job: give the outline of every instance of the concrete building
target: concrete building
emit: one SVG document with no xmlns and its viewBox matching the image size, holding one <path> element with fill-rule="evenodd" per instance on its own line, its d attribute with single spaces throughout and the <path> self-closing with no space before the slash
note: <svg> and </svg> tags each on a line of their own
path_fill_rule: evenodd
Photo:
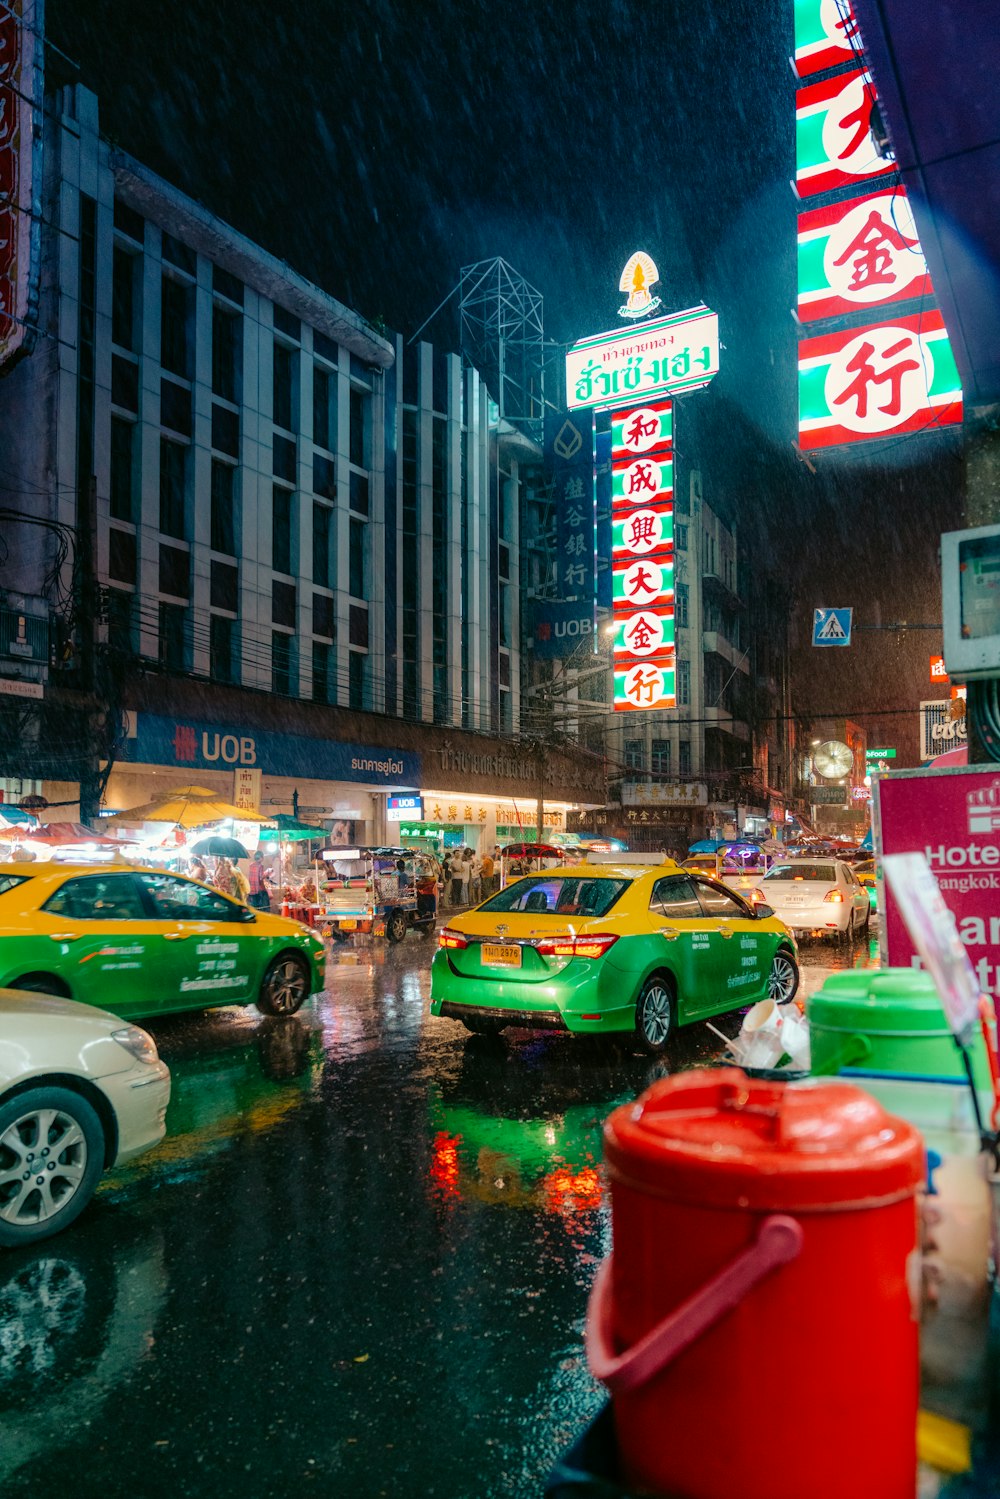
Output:
<svg viewBox="0 0 1000 1499">
<path fill-rule="evenodd" d="M 519 732 L 518 493 L 521 467 L 538 453 L 516 428 L 500 422 L 480 375 L 458 356 L 378 330 L 100 136 L 97 97 L 79 85 L 54 94 L 47 108 L 39 329 L 34 348 L 0 385 L 0 432 L 6 473 L 26 522 L 10 525 L 0 588 L 15 609 L 24 598 L 48 600 L 56 645 L 44 699 L 33 708 L 44 753 L 27 755 L 19 782 L 92 815 L 100 791 L 108 808 L 129 805 L 178 777 L 221 787 L 237 762 L 219 747 L 251 741 L 265 810 L 287 808 L 294 789 L 313 810 L 339 811 L 355 837 L 386 838 L 386 795 L 425 792 L 444 808 L 428 821 L 451 842 L 489 842 L 501 827 L 533 816 L 539 792 L 560 818 L 582 780 L 578 766 L 529 763 L 509 745 Z M 72 744 L 58 735 L 72 716 Z"/>
</svg>

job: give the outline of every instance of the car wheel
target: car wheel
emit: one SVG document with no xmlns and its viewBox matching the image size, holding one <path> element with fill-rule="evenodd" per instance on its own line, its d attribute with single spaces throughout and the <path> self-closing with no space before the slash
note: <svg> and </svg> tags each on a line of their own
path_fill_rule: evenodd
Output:
<svg viewBox="0 0 1000 1499">
<path fill-rule="evenodd" d="M 71 994 L 67 985 L 56 976 L 42 973 L 27 974 L 11 983 L 9 987 L 23 991 L 41 993 L 64 998 L 70 998 Z"/>
<path fill-rule="evenodd" d="M 257 1008 L 266 1015 L 291 1015 L 298 1011 L 309 994 L 310 980 L 308 969 L 303 959 L 295 953 L 283 953 L 271 962 L 264 976 L 257 1001 Z"/>
<path fill-rule="evenodd" d="M 794 958 L 787 949 L 779 949 L 774 955 L 768 979 L 767 993 L 769 998 L 778 1004 L 789 1004 L 795 995 L 799 984 L 799 970 Z"/>
<path fill-rule="evenodd" d="M 674 1018 L 673 996 L 667 980 L 662 975 L 652 975 L 644 984 L 636 1002 L 635 1013 L 636 1034 L 640 1047 L 652 1055 L 661 1055 L 666 1048 L 672 1033 Z"/>
<path fill-rule="evenodd" d="M 408 925 L 405 913 L 399 910 L 395 910 L 390 915 L 386 923 L 386 936 L 388 941 L 392 943 L 398 943 L 404 939 L 407 933 Z"/>
<path fill-rule="evenodd" d="M 475 1035 L 498 1037 L 506 1027 L 504 1022 L 495 1018 L 485 1016 L 480 1017 L 462 1016 L 462 1023 L 468 1031 Z"/>
<path fill-rule="evenodd" d="M 73 1222 L 91 1199 L 104 1168 L 105 1138 L 100 1119 L 88 1101 L 69 1089 L 39 1087 L 14 1096 L 0 1107 L 0 1245 L 11 1247 L 32 1243 L 59 1232 Z"/>
<path fill-rule="evenodd" d="M 862 928 L 862 934 L 867 937 L 870 928 L 871 916 L 871 908 L 869 903 L 866 908 Z"/>
</svg>

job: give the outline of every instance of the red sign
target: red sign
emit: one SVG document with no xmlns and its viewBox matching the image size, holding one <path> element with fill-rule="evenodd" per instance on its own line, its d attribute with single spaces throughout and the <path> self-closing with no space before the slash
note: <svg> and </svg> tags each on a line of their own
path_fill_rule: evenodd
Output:
<svg viewBox="0 0 1000 1499">
<path fill-rule="evenodd" d="M 942 655 L 930 655 L 930 680 L 932 684 L 948 683 L 949 679 L 944 659 Z"/>
<path fill-rule="evenodd" d="M 875 789 L 880 854 L 923 852 L 937 880 L 944 900 L 953 914 L 982 991 L 1000 1002 L 1000 771 L 971 767 L 890 772 L 877 778 Z M 890 890 L 886 891 L 885 933 L 886 959 L 893 966 L 919 966 L 914 947 Z"/>
<path fill-rule="evenodd" d="M 32 0 L 16 0 L 0 7 L 0 368 L 23 350 L 26 340 L 34 276 L 33 251 L 35 214 L 33 125 L 36 61 L 42 54 L 36 38 L 41 12 Z"/>
</svg>

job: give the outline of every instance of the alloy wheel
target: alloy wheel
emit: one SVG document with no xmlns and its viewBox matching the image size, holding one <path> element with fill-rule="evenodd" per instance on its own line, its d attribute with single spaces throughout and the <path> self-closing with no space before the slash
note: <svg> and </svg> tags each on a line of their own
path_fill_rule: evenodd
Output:
<svg viewBox="0 0 1000 1499">
<path fill-rule="evenodd" d="M 786 1004 L 793 998 L 798 986 L 799 977 L 796 965 L 788 953 L 779 950 L 773 958 L 768 980 L 768 997 L 777 1004 Z"/>
<path fill-rule="evenodd" d="M 306 997 L 307 981 L 300 963 L 291 956 L 277 962 L 274 966 L 270 978 L 269 995 L 274 1014 L 291 1014 L 298 1010 Z"/>
<path fill-rule="evenodd" d="M 69 1114 L 55 1108 L 43 1107 L 28 1110 L 9 1124 L 0 1137 L 0 1221 L 18 1228 L 37 1227 L 64 1210 L 78 1191 L 87 1171 L 89 1146 L 78 1121 Z"/>
<path fill-rule="evenodd" d="M 643 1037 L 650 1046 L 660 1048 L 666 1043 L 670 1032 L 671 1020 L 671 997 L 663 983 L 655 982 L 647 987 L 643 995 L 640 1019 L 640 1025 Z"/>
</svg>

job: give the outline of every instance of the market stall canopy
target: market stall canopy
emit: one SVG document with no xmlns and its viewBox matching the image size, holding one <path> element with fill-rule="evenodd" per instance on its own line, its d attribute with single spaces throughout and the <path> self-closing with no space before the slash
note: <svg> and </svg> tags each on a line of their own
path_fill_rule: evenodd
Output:
<svg viewBox="0 0 1000 1499">
<path fill-rule="evenodd" d="M 197 855 L 206 855 L 233 860 L 249 859 L 249 853 L 243 845 L 236 839 L 222 835 L 215 834 L 201 838 L 191 846 L 191 852 Z"/>
<path fill-rule="evenodd" d="M 109 815 L 104 821 L 114 825 L 124 824 L 133 825 L 145 822 L 163 822 L 187 828 L 199 828 L 228 818 L 250 823 L 269 824 L 274 820 L 257 813 L 239 808 L 227 802 L 209 788 L 189 786 L 167 792 L 147 803 Z"/>
<path fill-rule="evenodd" d="M 689 854 L 713 854 L 729 846 L 725 840 L 709 840 L 701 840 L 689 846 L 688 850 Z"/>
<path fill-rule="evenodd" d="M 329 834 L 327 830 L 309 825 L 288 814 L 276 814 L 272 820 L 275 825 L 261 830 L 261 841 L 275 842 L 282 841 L 328 841 Z"/>
</svg>

